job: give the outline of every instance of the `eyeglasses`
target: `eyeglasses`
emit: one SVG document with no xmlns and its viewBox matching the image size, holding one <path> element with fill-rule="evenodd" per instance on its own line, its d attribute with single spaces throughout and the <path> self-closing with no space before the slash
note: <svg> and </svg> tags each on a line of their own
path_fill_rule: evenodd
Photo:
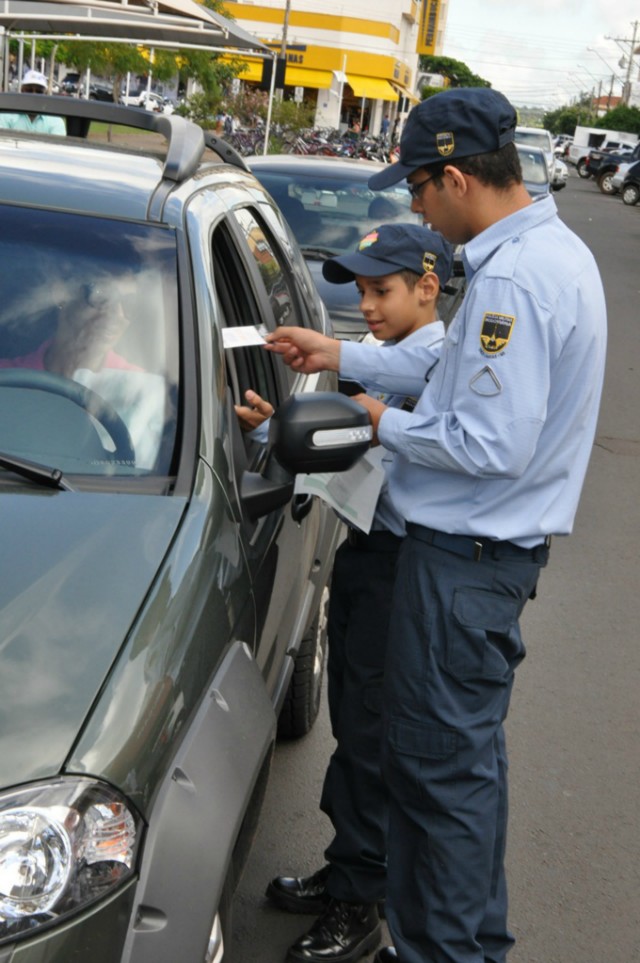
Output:
<svg viewBox="0 0 640 963">
<path fill-rule="evenodd" d="M 110 297 L 107 291 L 102 287 L 94 283 L 86 283 L 80 285 L 80 293 L 84 300 L 92 307 L 96 309 L 102 309 L 108 304 Z"/>
<path fill-rule="evenodd" d="M 25 85 L 21 87 L 21 93 L 40 94 L 45 94 L 45 89 L 40 86 Z"/>
<path fill-rule="evenodd" d="M 430 181 L 434 179 L 434 175 L 428 177 L 417 183 L 408 183 L 407 186 L 412 199 L 418 199 L 422 190 Z"/>
</svg>

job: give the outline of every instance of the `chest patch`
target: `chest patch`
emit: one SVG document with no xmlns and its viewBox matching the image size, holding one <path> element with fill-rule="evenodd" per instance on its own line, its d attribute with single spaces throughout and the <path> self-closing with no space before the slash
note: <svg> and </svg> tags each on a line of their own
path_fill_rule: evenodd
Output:
<svg viewBox="0 0 640 963">
<path fill-rule="evenodd" d="M 492 312 L 485 312 L 482 323 L 480 338 L 482 350 L 486 353 L 491 354 L 496 354 L 502 351 L 508 343 L 515 323 L 515 317 Z"/>
</svg>

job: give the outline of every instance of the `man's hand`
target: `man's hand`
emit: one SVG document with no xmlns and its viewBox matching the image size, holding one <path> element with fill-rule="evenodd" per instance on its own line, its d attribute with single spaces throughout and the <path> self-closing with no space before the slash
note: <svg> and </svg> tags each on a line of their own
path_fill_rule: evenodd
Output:
<svg viewBox="0 0 640 963">
<path fill-rule="evenodd" d="M 247 406 L 234 405 L 242 430 L 247 432 L 255 429 L 273 415 L 274 409 L 272 405 L 267 401 L 263 399 L 253 390 L 250 389 L 245 392 L 245 398 L 248 404 Z"/>
<path fill-rule="evenodd" d="M 379 400 L 373 398 L 366 394 L 353 395 L 353 400 L 368 410 L 373 430 L 373 436 L 371 445 L 375 446 L 379 444 L 378 435 L 378 428 L 381 417 L 387 409 L 387 406 Z"/>
<path fill-rule="evenodd" d="M 305 374 L 311 374 L 326 370 L 339 371 L 340 355 L 340 342 L 316 332 L 302 328 L 285 326 L 279 328 L 265 337 L 267 350 L 280 354 L 287 365 Z"/>
</svg>

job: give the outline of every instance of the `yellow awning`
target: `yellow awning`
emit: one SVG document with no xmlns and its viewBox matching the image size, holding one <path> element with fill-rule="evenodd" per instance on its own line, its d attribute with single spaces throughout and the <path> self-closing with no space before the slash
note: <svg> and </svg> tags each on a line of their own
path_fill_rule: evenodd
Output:
<svg viewBox="0 0 640 963">
<path fill-rule="evenodd" d="M 238 76 L 241 81 L 253 82 L 257 83 L 261 81 L 263 68 L 263 60 L 257 61 L 244 61 L 246 69 Z"/>
<path fill-rule="evenodd" d="M 285 78 L 285 83 L 290 86 L 299 86 L 320 89 L 327 89 L 331 88 L 332 82 L 332 75 L 331 71 L 327 71 L 301 67 L 287 64 Z"/>
<path fill-rule="evenodd" d="M 398 101 L 398 94 L 392 87 L 389 81 L 384 79 L 355 75 L 348 71 L 349 84 L 355 96 L 359 98 L 367 98 L 377 100 L 394 101 Z"/>
<path fill-rule="evenodd" d="M 389 81 L 393 87 L 398 93 L 401 96 L 406 98 L 413 104 L 419 103 L 422 99 L 403 85 L 395 81 Z"/>
<path fill-rule="evenodd" d="M 332 85 L 332 72 L 286 64 L 285 82 L 286 86 L 297 86 L 320 89 L 329 89 Z M 263 61 L 245 61 L 247 69 L 239 75 L 240 80 L 258 84 L 262 80 Z"/>
</svg>

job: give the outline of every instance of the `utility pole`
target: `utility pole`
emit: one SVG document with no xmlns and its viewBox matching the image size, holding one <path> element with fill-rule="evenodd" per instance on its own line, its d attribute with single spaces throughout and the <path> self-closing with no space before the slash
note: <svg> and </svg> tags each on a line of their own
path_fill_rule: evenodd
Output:
<svg viewBox="0 0 640 963">
<path fill-rule="evenodd" d="M 633 36 L 631 40 L 628 38 L 618 38 L 608 37 L 604 38 L 616 42 L 626 55 L 626 48 L 621 44 L 630 44 L 630 51 L 627 59 L 626 70 L 626 76 L 622 98 L 625 105 L 629 105 L 631 75 L 636 47 L 639 23 L 637 20 L 632 23 L 633 29 Z"/>
<path fill-rule="evenodd" d="M 282 38 L 280 54 L 281 58 L 286 58 L 287 39 L 290 10 L 290 0 L 285 0 L 285 7 Z"/>
<path fill-rule="evenodd" d="M 285 0 L 285 6 L 282 37 L 280 51 L 280 59 L 286 62 L 287 52 L 287 40 L 289 20 L 290 10 L 290 0 Z M 284 93 L 284 88 L 277 88 L 277 97 L 282 100 Z"/>
</svg>

